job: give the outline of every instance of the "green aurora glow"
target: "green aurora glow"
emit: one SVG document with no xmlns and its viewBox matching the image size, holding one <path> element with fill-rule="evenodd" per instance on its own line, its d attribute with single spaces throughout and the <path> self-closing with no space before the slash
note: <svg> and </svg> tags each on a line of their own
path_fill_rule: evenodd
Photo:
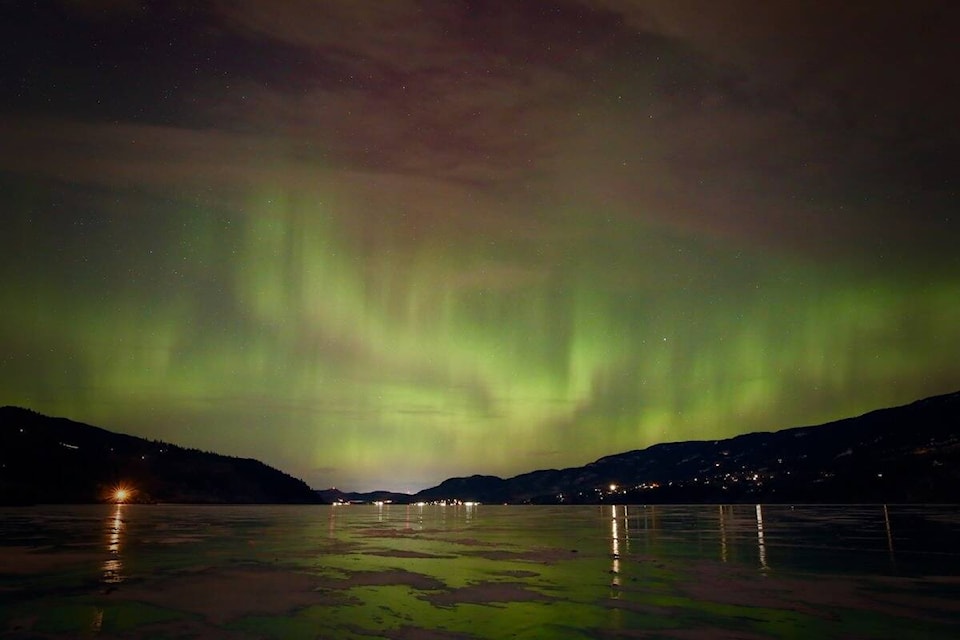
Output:
<svg viewBox="0 0 960 640">
<path fill-rule="evenodd" d="M 228 88 L 213 70 L 178 85 L 170 105 L 150 110 L 150 77 L 125 78 L 132 92 L 98 115 L 94 89 L 80 98 L 55 87 L 94 63 L 82 60 L 60 73 L 27 42 L 3 47 L 40 71 L 0 112 L 5 233 L 0 240 L 0 400 L 134 434 L 263 460 L 321 487 L 418 489 L 454 475 L 513 473 L 586 463 L 600 456 L 666 441 L 725 438 L 739 433 L 816 423 L 959 388 L 960 305 L 955 187 L 916 178 L 913 147 L 938 141 L 937 157 L 957 159 L 957 127 L 932 137 L 914 128 L 842 127 L 821 112 L 796 114 L 796 103 L 831 98 L 831 78 L 772 95 L 781 101 L 759 106 L 723 82 L 767 80 L 763 66 L 721 56 L 682 11 L 639 34 L 632 26 L 645 3 L 619 15 L 603 3 L 560 3 L 590 15 L 582 42 L 563 41 L 574 20 L 561 12 L 555 23 L 499 21 L 500 47 L 434 29 L 450 20 L 451 3 L 400 35 L 377 37 L 391 20 L 361 2 L 362 37 L 348 47 L 339 34 L 282 27 L 255 2 L 220 6 L 155 27 L 117 2 L 104 19 L 67 4 L 58 12 L 81 24 L 120 19 L 178 36 L 195 51 L 219 37 L 214 53 L 253 49 L 312 59 L 310 68 L 267 72 L 268 62 L 224 64 Z M 372 57 L 380 77 L 334 86 L 304 79 L 329 65 L 364 66 Z M 854 113 L 878 89 L 867 82 L 829 108 Z M 877 109 L 881 117 L 909 117 L 919 106 L 895 101 Z M 56 19 L 14 15 L 38 35 Z M 292 2 L 285 10 L 302 21 L 322 9 Z M 461 84 L 453 75 L 486 67 L 497 71 Z M 172 64 L 156 69 L 157 84 L 182 75 Z M 566 54 L 538 57 L 550 41 Z M 537 47 L 515 43 L 536 29 Z M 783 61 L 802 46 L 786 38 Z M 181 23 L 223 28 L 219 36 Z M 338 20 L 351 11 L 322 4 Z M 907 68 L 890 81 L 909 82 Z M 921 47 L 908 33 L 902 46 Z"/>
</svg>

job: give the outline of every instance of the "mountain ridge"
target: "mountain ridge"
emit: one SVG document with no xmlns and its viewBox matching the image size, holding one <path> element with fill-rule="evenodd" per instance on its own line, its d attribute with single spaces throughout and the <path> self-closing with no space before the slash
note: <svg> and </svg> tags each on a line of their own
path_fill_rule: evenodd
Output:
<svg viewBox="0 0 960 640">
<path fill-rule="evenodd" d="M 650 445 L 645 448 L 607 455 L 581 466 L 534 470 L 506 478 L 480 474 L 451 478 L 415 494 L 380 492 L 356 493 L 326 490 L 318 492 L 330 501 L 370 501 L 371 496 L 396 502 L 463 501 L 523 503 L 600 503 L 613 500 L 652 503 L 677 502 L 960 502 L 960 435 L 960 390 L 821 424 L 747 433 L 720 440 L 694 440 Z"/>
<path fill-rule="evenodd" d="M 207 504 L 296 503 L 318 503 L 323 501 L 305 483 L 255 459 L 226 456 L 115 432 L 62 417 L 49 417 L 24 407 L 0 406 L 0 504 L 63 503 L 88 503 L 114 500 L 114 490 L 122 487 L 129 491 L 125 501 Z"/>
<path fill-rule="evenodd" d="M 480 474 L 451 478 L 415 494 L 378 491 L 359 493 L 331 489 L 315 491 L 301 481 L 254 459 L 225 456 L 123 434 L 63 418 L 45 416 L 27 408 L 0 407 L 0 504 L 47 502 L 95 502 L 109 500 L 112 489 L 124 483 L 135 489 L 133 500 L 145 502 L 238 503 L 394 502 L 465 501 L 496 503 L 569 504 L 616 502 L 664 503 L 669 502 L 960 502 L 960 395 L 957 391 L 822 424 L 740 434 L 726 439 L 658 443 L 645 448 L 607 455 L 581 466 L 530 471 L 507 478 Z"/>
<path fill-rule="evenodd" d="M 648 502 L 745 502 L 778 501 L 846 502 L 869 501 L 912 502 L 960 502 L 960 401 L 960 390 L 821 424 L 742 434 L 725 439 L 658 443 L 645 448 L 605 456 L 579 467 L 536 470 L 508 478 L 478 475 L 448 479 L 413 496 L 416 501 L 448 500 L 523 503 L 593 503 L 614 500 Z M 911 429 L 898 426 L 910 421 Z"/>
</svg>

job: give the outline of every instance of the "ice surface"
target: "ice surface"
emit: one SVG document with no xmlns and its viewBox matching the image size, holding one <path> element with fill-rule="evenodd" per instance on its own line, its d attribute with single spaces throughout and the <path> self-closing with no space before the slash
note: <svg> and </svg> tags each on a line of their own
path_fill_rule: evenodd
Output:
<svg viewBox="0 0 960 640">
<path fill-rule="evenodd" d="M 401 505 L 261 507 L 101 506 L 0 509 L 0 638 L 426 638 L 629 638 L 908 637 L 945 638 L 960 637 L 960 553 L 953 546 L 960 528 L 958 507 L 869 506 L 640 506 L 562 507 Z"/>
</svg>

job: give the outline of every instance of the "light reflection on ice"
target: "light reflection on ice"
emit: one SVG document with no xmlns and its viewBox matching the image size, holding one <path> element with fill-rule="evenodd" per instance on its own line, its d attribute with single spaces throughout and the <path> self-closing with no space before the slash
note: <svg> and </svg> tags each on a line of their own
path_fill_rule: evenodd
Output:
<svg viewBox="0 0 960 640">
<path fill-rule="evenodd" d="M 124 527 L 123 514 L 124 504 L 117 504 L 112 515 L 106 520 L 107 538 L 107 549 L 110 556 L 103 564 L 103 574 L 102 581 L 107 584 L 117 584 L 124 580 L 121 555 L 122 539 Z"/>
<path fill-rule="evenodd" d="M 620 541 L 619 528 L 617 514 L 618 506 L 611 506 L 611 535 L 612 565 L 611 572 L 613 576 L 613 586 L 620 587 Z"/>
<path fill-rule="evenodd" d="M 97 608 L 94 613 L 94 618 L 91 624 L 91 631 L 94 635 L 98 634 L 102 631 L 103 623 L 104 612 L 102 608 Z"/>
<path fill-rule="evenodd" d="M 721 561 L 725 563 L 728 561 L 728 549 L 726 525 L 726 520 L 725 505 L 719 505 L 719 526 L 721 542 Z"/>
<path fill-rule="evenodd" d="M 762 507 L 759 503 L 756 507 L 757 534 L 758 538 L 759 558 L 762 570 L 769 570 L 767 559 L 766 547 L 764 537 Z"/>
</svg>

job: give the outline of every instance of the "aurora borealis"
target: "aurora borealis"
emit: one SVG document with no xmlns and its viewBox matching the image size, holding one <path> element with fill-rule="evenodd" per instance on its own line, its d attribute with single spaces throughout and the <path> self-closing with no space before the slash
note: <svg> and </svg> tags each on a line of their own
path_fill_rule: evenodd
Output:
<svg viewBox="0 0 960 640">
<path fill-rule="evenodd" d="M 960 226 L 956 169 L 960 164 L 958 4 L 930 1 L 857 3 L 752 1 L 384 2 L 232 1 L 195 3 L 103 1 L 0 5 L 2 84 L 0 99 L 0 308 L 0 401 L 185 446 L 260 459 L 322 488 L 414 490 L 472 472 L 505 475 L 572 465 L 651 444 L 815 424 L 960 388 Z"/>
</svg>

